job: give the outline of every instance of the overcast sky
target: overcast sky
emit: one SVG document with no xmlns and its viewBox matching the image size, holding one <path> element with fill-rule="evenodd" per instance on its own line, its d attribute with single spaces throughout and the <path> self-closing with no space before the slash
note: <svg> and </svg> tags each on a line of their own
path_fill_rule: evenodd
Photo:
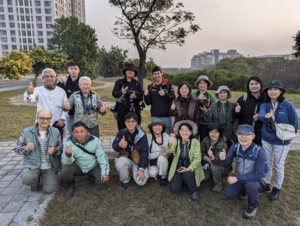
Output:
<svg viewBox="0 0 300 226">
<path fill-rule="evenodd" d="M 202 30 L 188 37 L 185 44 L 181 47 L 173 45 L 168 45 L 166 51 L 149 50 L 146 58 L 153 57 L 156 64 L 165 67 L 190 67 L 192 56 L 201 52 L 213 49 L 218 49 L 222 52 L 226 52 L 229 49 L 235 49 L 240 53 L 244 55 L 256 56 L 268 54 L 289 54 L 293 52 L 292 47 L 294 43 L 292 38 L 300 28 L 300 0 L 198 0 L 183 0 L 179 1 L 175 0 L 175 2 L 183 2 L 185 7 L 184 10 L 193 12 L 196 17 L 195 23 L 199 25 Z M 87 24 L 94 28 L 97 34 L 99 47 L 104 46 L 108 49 L 113 45 L 125 49 L 129 50 L 129 58 L 138 58 L 137 50 L 126 40 L 121 40 L 114 36 L 110 30 L 115 22 L 115 16 L 120 16 L 121 12 L 118 8 L 112 7 L 108 4 L 108 0 L 86 0 L 86 20 Z"/>
</svg>

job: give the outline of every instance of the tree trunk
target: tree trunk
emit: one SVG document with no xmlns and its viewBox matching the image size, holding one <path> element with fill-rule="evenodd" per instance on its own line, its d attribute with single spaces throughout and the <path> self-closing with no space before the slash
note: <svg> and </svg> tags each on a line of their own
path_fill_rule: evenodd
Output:
<svg viewBox="0 0 300 226">
<path fill-rule="evenodd" d="M 34 76 L 33 85 L 35 88 L 37 85 L 37 81 L 39 74 L 35 74 Z"/>
<path fill-rule="evenodd" d="M 141 84 L 143 90 L 144 89 L 143 86 L 143 79 L 145 76 L 145 66 L 146 58 L 146 54 L 142 52 L 141 54 L 139 51 L 139 59 L 140 57 L 139 61 L 138 76 L 138 80 Z"/>
</svg>

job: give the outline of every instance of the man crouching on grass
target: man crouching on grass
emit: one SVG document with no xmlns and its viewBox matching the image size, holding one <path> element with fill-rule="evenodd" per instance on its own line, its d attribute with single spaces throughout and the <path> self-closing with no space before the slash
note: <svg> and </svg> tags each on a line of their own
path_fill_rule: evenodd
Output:
<svg viewBox="0 0 300 226">
<path fill-rule="evenodd" d="M 236 133 L 239 143 L 232 145 L 227 154 L 224 149 L 219 155 L 220 160 L 219 161 L 222 166 L 226 167 L 230 165 L 234 157 L 236 157 L 236 161 L 235 172 L 236 176 L 229 176 L 227 180 L 229 184 L 225 192 L 225 197 L 228 199 L 238 199 L 242 201 L 248 198 L 248 207 L 243 216 L 244 219 L 254 219 L 259 211 L 259 192 L 264 191 L 266 184 L 262 178 L 264 177 L 266 172 L 268 172 L 268 167 L 266 164 L 266 158 L 264 149 L 254 143 L 253 140 L 255 136 L 253 127 L 249 125 L 243 124 L 244 125 L 239 125 Z"/>
<path fill-rule="evenodd" d="M 99 139 L 88 132 L 88 127 L 82 122 L 76 122 L 72 128 L 72 138 L 67 142 L 62 155 L 61 159 L 64 166 L 61 173 L 62 178 L 66 183 L 70 187 L 65 194 L 65 197 L 69 197 L 73 195 L 75 188 L 75 176 L 81 176 L 88 175 L 89 177 L 91 187 L 95 181 L 98 184 L 107 183 L 109 179 L 109 173 L 110 169 L 108 160 L 104 149 Z"/>
</svg>

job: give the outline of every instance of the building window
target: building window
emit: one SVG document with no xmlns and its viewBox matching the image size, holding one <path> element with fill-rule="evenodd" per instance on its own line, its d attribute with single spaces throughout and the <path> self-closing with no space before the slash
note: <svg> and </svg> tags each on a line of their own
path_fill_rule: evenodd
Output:
<svg viewBox="0 0 300 226">
<path fill-rule="evenodd" d="M 0 7 L 0 12 L 4 12 L 4 7 Z"/>
<path fill-rule="evenodd" d="M 37 31 L 38 36 L 43 36 L 43 31 Z"/>
<path fill-rule="evenodd" d="M 0 0 L 0 5 L 3 5 L 3 0 Z"/>
<path fill-rule="evenodd" d="M 7 5 L 13 5 L 13 4 L 12 0 L 7 0 Z"/>
<path fill-rule="evenodd" d="M 49 29 L 51 29 L 51 24 L 46 24 L 46 28 Z"/>
<path fill-rule="evenodd" d="M 6 30 L 0 30 L 0 35 L 4 36 L 8 35 L 7 34 Z"/>
<path fill-rule="evenodd" d="M 26 24 L 27 28 L 31 28 L 31 24 L 29 23 Z"/>
<path fill-rule="evenodd" d="M 6 27 L 6 23 L 0 23 L 0 27 L 5 28 Z"/>
<path fill-rule="evenodd" d="M 38 21 L 42 21 L 42 17 L 40 16 L 36 16 L 36 20 Z"/>
<path fill-rule="evenodd" d="M 1 42 L 5 42 L 3 43 L 7 42 L 7 37 L 1 37 Z"/>
<path fill-rule="evenodd" d="M 29 21 L 33 19 L 29 17 L 31 16 L 26 16 L 26 21 Z"/>
<path fill-rule="evenodd" d="M 28 43 L 32 43 L 32 38 L 28 38 Z"/>
<path fill-rule="evenodd" d="M 35 1 L 35 5 L 37 6 L 41 6 L 41 2 L 39 1 Z"/>
<path fill-rule="evenodd" d="M 24 45 L 23 50 L 28 50 L 26 45 L 25 47 Z M 25 43 L 26 43 L 26 42 L 25 41 Z"/>
<path fill-rule="evenodd" d="M 8 50 L 8 45 L 2 45 L 2 49 L 4 50 Z"/>
<path fill-rule="evenodd" d="M 26 27 L 24 23 L 22 23 L 21 26 L 23 28 L 25 28 Z"/>
<path fill-rule="evenodd" d="M 11 38 L 11 42 L 14 43 L 16 43 L 16 38 Z"/>
<path fill-rule="evenodd" d="M 15 36 L 15 34 L 16 34 L 14 30 L 11 30 L 10 32 L 11 36 Z"/>
<path fill-rule="evenodd" d="M 29 46 L 29 50 L 32 50 L 32 46 Z"/>
<path fill-rule="evenodd" d="M 44 42 L 43 38 L 38 38 L 38 43 L 43 43 Z"/>
<path fill-rule="evenodd" d="M 36 10 L 36 14 L 41 14 L 41 9 L 37 8 L 34 10 Z"/>
<path fill-rule="evenodd" d="M 46 7 L 51 7 L 51 2 L 50 1 L 46 1 L 44 2 L 45 6 Z"/>
<path fill-rule="evenodd" d="M 5 16 L 4 15 L 0 15 L 0 20 L 5 20 Z"/>
<path fill-rule="evenodd" d="M 25 17 L 24 16 L 20 16 L 21 21 L 25 21 Z"/>
<path fill-rule="evenodd" d="M 17 50 L 17 45 L 12 45 L 12 49 L 15 50 Z"/>
<path fill-rule="evenodd" d="M 29 6 L 29 2 L 27 1 L 25 1 L 25 6 Z"/>
<path fill-rule="evenodd" d="M 52 17 L 46 17 L 46 21 L 48 22 L 52 22 Z"/>
<path fill-rule="evenodd" d="M 8 7 L 8 12 L 13 13 L 13 8 L 12 7 Z"/>
<path fill-rule="evenodd" d="M 43 25 L 41 24 L 37 24 L 37 28 L 43 28 Z"/>
<path fill-rule="evenodd" d="M 15 28 L 15 23 L 10 23 L 10 28 Z"/>
<path fill-rule="evenodd" d="M 55 9 L 57 9 L 57 4 L 55 2 Z"/>
<path fill-rule="evenodd" d="M 45 9 L 45 14 L 51 14 L 51 9 Z"/>
<path fill-rule="evenodd" d="M 52 32 L 51 31 L 47 31 L 47 36 L 52 36 Z"/>
<path fill-rule="evenodd" d="M 32 13 L 32 9 L 31 8 L 29 9 L 30 8 L 25 8 L 25 13 L 28 13 L 26 14 L 31 13 Z"/>
<path fill-rule="evenodd" d="M 13 15 L 9 15 L 9 20 L 14 20 L 14 16 Z"/>
</svg>

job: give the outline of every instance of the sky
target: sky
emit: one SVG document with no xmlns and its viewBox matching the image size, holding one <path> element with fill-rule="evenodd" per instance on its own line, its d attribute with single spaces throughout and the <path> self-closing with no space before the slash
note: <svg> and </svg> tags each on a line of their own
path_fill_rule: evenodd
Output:
<svg viewBox="0 0 300 226">
<path fill-rule="evenodd" d="M 230 49 L 235 49 L 241 54 L 245 56 L 257 56 L 269 54 L 289 54 L 293 52 L 292 47 L 295 44 L 292 38 L 300 28 L 300 0 L 180 0 L 174 0 L 174 2 L 181 2 L 185 5 L 184 10 L 192 12 L 196 17 L 194 22 L 200 26 L 201 30 L 194 34 L 187 36 L 185 44 L 181 47 L 174 45 L 167 45 L 167 51 L 157 50 L 148 50 L 147 55 L 147 60 L 151 56 L 156 64 L 164 68 L 168 67 L 185 68 L 190 67 L 192 56 L 205 51 L 209 51 L 213 49 L 218 49 L 222 52 L 226 52 Z M 99 48 L 103 46 L 108 50 L 112 45 L 129 50 L 128 57 L 132 59 L 139 57 L 136 48 L 126 40 L 121 40 L 114 35 L 111 31 L 117 16 L 121 16 L 121 10 L 108 4 L 109 0 L 86 0 L 86 23 L 96 30 Z"/>
</svg>

